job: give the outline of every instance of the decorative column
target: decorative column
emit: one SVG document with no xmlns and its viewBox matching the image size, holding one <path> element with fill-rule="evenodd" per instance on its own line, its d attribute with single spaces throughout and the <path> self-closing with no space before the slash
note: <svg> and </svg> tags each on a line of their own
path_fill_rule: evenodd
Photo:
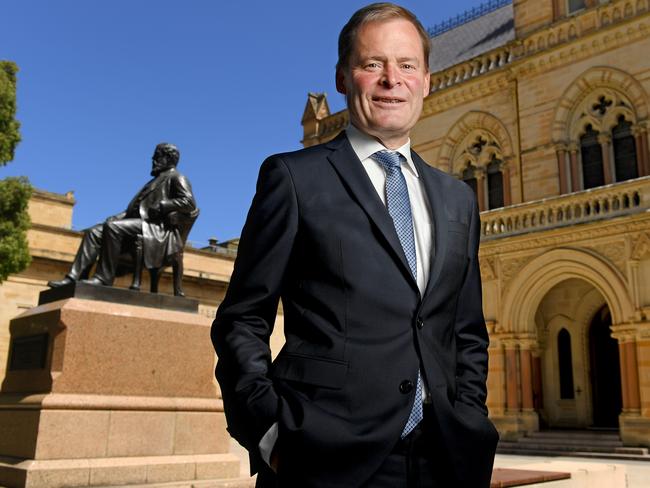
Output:
<svg viewBox="0 0 650 488">
<path fill-rule="evenodd" d="M 569 193 L 569 184 L 567 170 L 566 160 L 566 156 L 567 148 L 565 144 L 557 144 L 556 147 L 556 153 L 558 165 L 558 169 L 560 184 L 560 194 L 564 194 Z"/>
<path fill-rule="evenodd" d="M 648 137 L 649 133 L 648 126 L 648 121 L 646 121 L 639 125 L 644 130 L 641 132 L 642 154 L 643 168 L 643 172 L 641 176 L 645 176 L 650 174 L 650 155 L 648 149 Z"/>
<path fill-rule="evenodd" d="M 537 412 L 543 408 L 543 394 L 542 371 L 541 357 L 539 355 L 539 351 L 533 355 L 532 359 L 533 375 L 533 394 L 534 408 Z"/>
<path fill-rule="evenodd" d="M 499 337 L 494 332 L 494 323 L 488 324 L 488 329 L 490 334 L 489 357 L 488 369 L 489 371 L 487 383 L 488 392 L 487 405 L 491 416 L 503 416 L 506 410 L 506 387 L 507 383 L 506 376 L 506 369 L 504 348 Z"/>
<path fill-rule="evenodd" d="M 645 132 L 644 128 L 638 125 L 634 125 L 632 128 L 632 133 L 634 137 L 635 142 L 636 156 L 638 177 L 645 176 L 646 172 L 645 168 L 647 167 L 646 162 L 646 158 L 644 145 L 643 140 L 645 137 Z"/>
<path fill-rule="evenodd" d="M 531 340 L 522 340 L 520 343 L 520 360 L 521 382 L 522 401 L 521 403 L 523 411 L 534 411 L 533 394 L 532 354 L 531 348 L 534 346 Z"/>
<path fill-rule="evenodd" d="M 486 185 L 485 170 L 482 168 L 473 171 L 477 181 L 477 198 L 480 212 L 488 210 L 488 206 L 486 200 L 485 183 Z"/>
<path fill-rule="evenodd" d="M 617 337 L 618 341 L 619 353 L 619 361 L 621 378 L 622 408 L 623 413 L 627 413 L 630 408 L 630 400 L 628 378 L 626 373 L 627 363 L 627 348 L 625 347 L 624 338 L 622 337 Z"/>
<path fill-rule="evenodd" d="M 610 184 L 614 182 L 614 179 L 612 171 L 611 146 L 611 134 L 599 133 L 597 139 L 601 147 L 603 162 L 603 169 L 605 184 Z"/>
<path fill-rule="evenodd" d="M 632 413 L 639 413 L 641 407 L 639 387 L 639 380 L 637 359 L 636 342 L 635 338 L 630 338 L 629 341 L 624 344 L 626 351 L 625 358 L 626 362 L 625 367 L 625 374 L 628 379 L 628 398 L 629 402 L 628 407 Z"/>
<path fill-rule="evenodd" d="M 512 205 L 511 190 L 510 161 L 504 161 L 501 166 L 501 169 L 503 181 L 504 203 L 505 207 Z"/>
<path fill-rule="evenodd" d="M 575 143 L 571 143 L 569 146 L 570 159 L 571 173 L 571 191 L 576 192 L 581 190 L 580 177 L 579 178 L 578 155 L 579 145 Z"/>
<path fill-rule="evenodd" d="M 506 361 L 506 408 L 508 413 L 517 413 L 520 411 L 519 390 L 518 386 L 519 382 L 519 373 L 517 353 L 517 344 L 515 340 L 504 341 Z"/>
</svg>

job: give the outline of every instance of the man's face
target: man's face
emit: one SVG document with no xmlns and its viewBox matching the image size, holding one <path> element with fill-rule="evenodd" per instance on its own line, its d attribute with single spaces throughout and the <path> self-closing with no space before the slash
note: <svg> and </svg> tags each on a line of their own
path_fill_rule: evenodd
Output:
<svg viewBox="0 0 650 488">
<path fill-rule="evenodd" d="M 157 149 L 152 157 L 152 166 L 151 175 L 156 176 L 169 167 L 168 163 L 167 158 L 161 151 L 158 150 Z"/>
<path fill-rule="evenodd" d="M 349 61 L 349 66 L 339 69 L 336 76 L 337 90 L 346 95 L 348 108 L 351 121 L 358 129 L 377 138 L 386 146 L 394 149 L 404 144 L 421 113 L 424 98 L 429 92 L 430 77 L 424 58 L 424 52 L 421 39 L 414 25 L 403 19 L 370 22 L 360 27 Z"/>
</svg>

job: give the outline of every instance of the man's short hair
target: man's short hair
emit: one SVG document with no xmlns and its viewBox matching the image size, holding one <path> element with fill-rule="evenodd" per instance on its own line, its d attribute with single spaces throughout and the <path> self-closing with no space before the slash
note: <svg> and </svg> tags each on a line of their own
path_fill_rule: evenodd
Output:
<svg viewBox="0 0 650 488">
<path fill-rule="evenodd" d="M 177 165 L 180 157 L 179 149 L 175 145 L 168 143 L 161 143 L 156 146 L 156 152 L 160 153 L 166 157 L 167 161 L 175 166 Z"/>
<path fill-rule="evenodd" d="M 411 22 L 418 32 L 422 42 L 425 66 L 428 71 L 429 67 L 430 41 L 429 35 L 417 18 L 412 12 L 405 8 L 395 4 L 389 3 L 373 3 L 362 8 L 355 12 L 347 23 L 340 32 L 338 42 L 338 54 L 339 58 L 336 67 L 337 69 L 346 69 L 349 65 L 350 56 L 355 45 L 359 29 L 366 23 L 378 21 L 386 21 L 396 19 L 402 19 Z"/>
</svg>

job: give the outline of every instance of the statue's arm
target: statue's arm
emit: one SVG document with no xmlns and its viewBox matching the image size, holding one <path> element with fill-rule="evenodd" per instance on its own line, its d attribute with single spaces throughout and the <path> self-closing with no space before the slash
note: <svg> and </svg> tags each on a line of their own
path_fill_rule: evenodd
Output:
<svg viewBox="0 0 650 488">
<path fill-rule="evenodd" d="M 191 213 L 196 207 L 196 203 L 189 180 L 184 176 L 179 174 L 171 180 L 170 190 L 169 194 L 170 198 L 161 200 L 159 207 L 159 211 L 163 216 L 175 211 L 178 211 L 184 213 Z"/>
<path fill-rule="evenodd" d="M 108 217 L 105 221 L 107 222 L 111 222 L 111 221 L 124 219 L 126 216 L 126 211 L 124 211 L 119 213 Z"/>
</svg>

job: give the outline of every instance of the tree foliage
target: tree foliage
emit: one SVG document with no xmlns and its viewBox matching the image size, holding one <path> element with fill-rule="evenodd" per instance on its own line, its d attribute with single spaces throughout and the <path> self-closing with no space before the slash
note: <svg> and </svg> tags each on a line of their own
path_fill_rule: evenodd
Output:
<svg viewBox="0 0 650 488">
<path fill-rule="evenodd" d="M 18 70 L 17 66 L 13 62 L 5 61 L 0 61 L 0 167 L 13 159 L 16 146 L 21 140 L 19 131 L 20 123 L 15 119 L 16 109 L 16 74 Z"/>
<path fill-rule="evenodd" d="M 10 177 L 0 181 L 0 284 L 11 274 L 20 272 L 28 266 L 31 260 L 27 239 L 27 231 L 30 225 L 30 220 L 27 210 L 28 203 L 32 192 L 31 186 L 26 177 Z M 0 166 L 4 166 L 13 159 L 16 146 L 20 141 L 19 122 L 15 120 L 16 106 L 16 75 L 18 68 L 14 63 L 7 61 L 0 61 Z"/>
<path fill-rule="evenodd" d="M 30 224 L 30 219 L 27 210 L 28 203 L 32 192 L 31 186 L 25 177 L 10 177 L 0 181 L 0 283 L 6 279 L 10 274 L 20 272 L 28 266 L 31 260 L 26 234 Z"/>
</svg>

